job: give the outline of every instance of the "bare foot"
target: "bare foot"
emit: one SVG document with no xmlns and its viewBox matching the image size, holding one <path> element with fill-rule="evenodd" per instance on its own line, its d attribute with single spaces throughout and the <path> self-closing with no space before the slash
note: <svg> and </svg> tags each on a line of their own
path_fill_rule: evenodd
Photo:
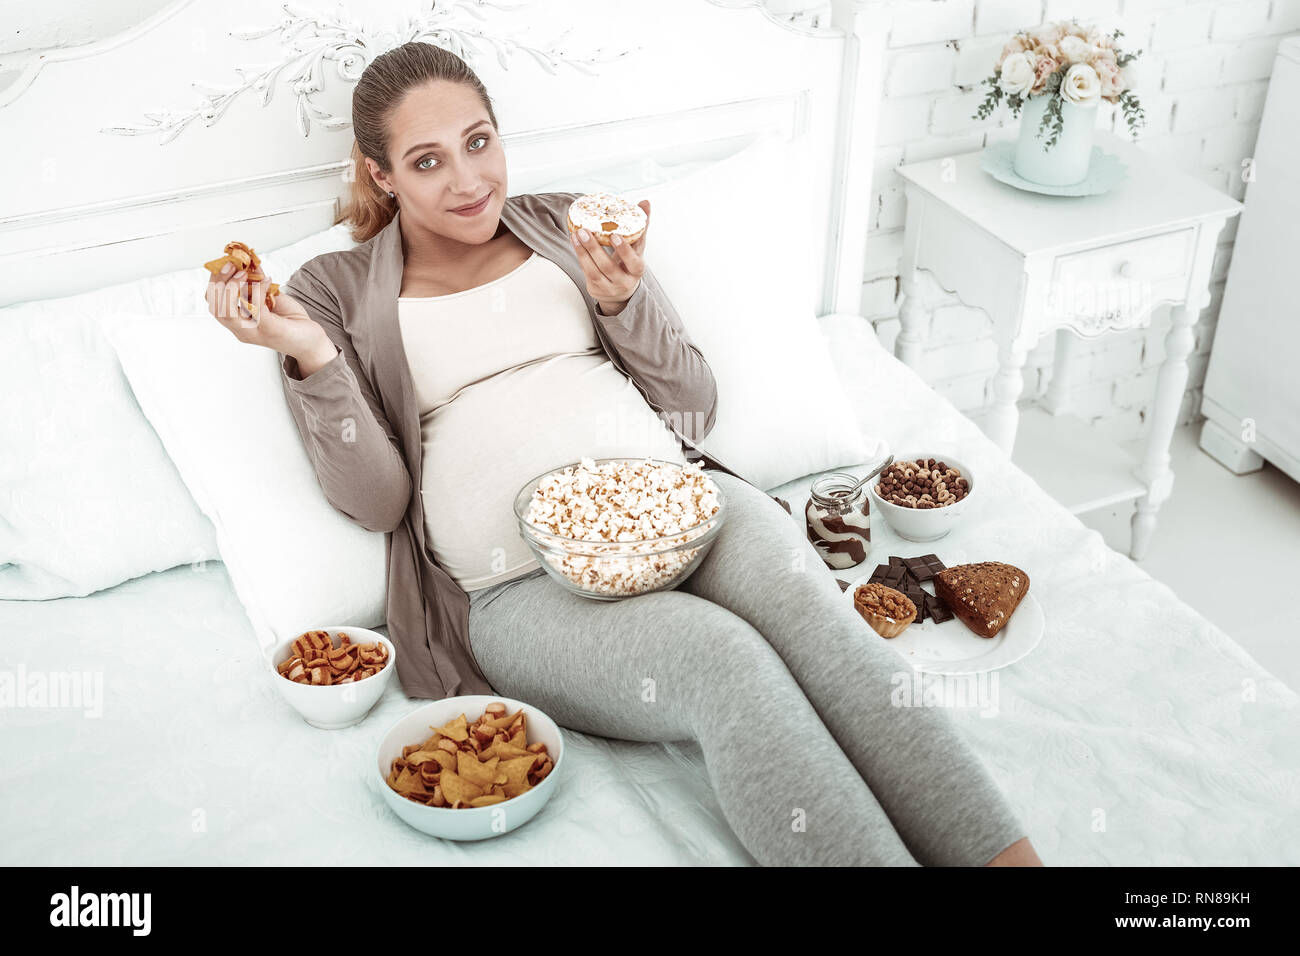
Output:
<svg viewBox="0 0 1300 956">
<path fill-rule="evenodd" d="M 1013 843 L 993 858 L 986 866 L 1044 866 L 1029 840 L 1027 836 Z"/>
</svg>

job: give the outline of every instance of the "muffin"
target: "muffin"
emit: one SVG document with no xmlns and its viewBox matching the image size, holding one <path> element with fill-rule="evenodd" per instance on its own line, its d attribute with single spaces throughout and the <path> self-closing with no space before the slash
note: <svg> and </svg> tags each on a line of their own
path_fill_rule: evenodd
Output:
<svg viewBox="0 0 1300 956">
<path fill-rule="evenodd" d="M 868 583 L 858 586 L 854 595 L 854 607 L 881 637 L 888 638 L 896 637 L 916 618 L 917 606 L 903 593 L 878 583 Z"/>
<path fill-rule="evenodd" d="M 624 242 L 633 243 L 642 237 L 648 224 L 648 218 L 641 207 L 620 196 L 601 192 L 583 195 L 572 202 L 568 211 L 568 226 L 570 233 L 585 228 L 601 245 L 611 246 L 613 236 L 618 235 Z"/>
</svg>

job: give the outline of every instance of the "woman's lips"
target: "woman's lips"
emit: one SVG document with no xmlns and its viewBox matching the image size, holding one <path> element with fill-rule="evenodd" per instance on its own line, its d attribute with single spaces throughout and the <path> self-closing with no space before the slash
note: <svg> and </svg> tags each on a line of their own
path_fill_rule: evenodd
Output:
<svg viewBox="0 0 1300 956">
<path fill-rule="evenodd" d="M 452 212 L 467 217 L 476 215 L 483 211 L 491 198 L 492 194 L 490 191 L 485 197 L 476 204 L 472 206 L 459 209 L 453 209 Z"/>
</svg>

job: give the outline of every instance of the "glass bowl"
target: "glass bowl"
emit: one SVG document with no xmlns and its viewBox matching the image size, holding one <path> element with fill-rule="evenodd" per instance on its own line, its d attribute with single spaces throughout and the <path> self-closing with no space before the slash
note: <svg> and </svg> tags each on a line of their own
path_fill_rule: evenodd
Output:
<svg viewBox="0 0 1300 956">
<path fill-rule="evenodd" d="M 551 469 L 527 481 L 516 496 L 513 506 L 521 537 L 550 577 L 567 590 L 587 598 L 610 601 L 677 587 L 690 576 L 708 553 L 723 525 L 727 508 L 722 489 L 709 479 L 716 491 L 718 509 L 703 522 L 674 534 L 649 539 L 625 541 L 583 540 L 555 534 L 526 520 L 532 498 L 543 478 L 581 464 L 580 460 Z M 648 457 L 591 459 L 598 467 L 609 462 L 650 463 L 680 469 L 684 467 L 674 462 Z"/>
</svg>

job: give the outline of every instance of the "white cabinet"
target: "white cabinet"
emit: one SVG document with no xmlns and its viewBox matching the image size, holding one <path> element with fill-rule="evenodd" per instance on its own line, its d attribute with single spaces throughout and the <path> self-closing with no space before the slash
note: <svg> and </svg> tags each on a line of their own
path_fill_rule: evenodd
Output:
<svg viewBox="0 0 1300 956">
<path fill-rule="evenodd" d="M 999 370 L 993 381 L 994 400 L 980 423 L 988 435 L 1060 502 L 1077 513 L 1134 499 L 1130 556 L 1139 560 L 1147 552 L 1159 508 L 1172 490 L 1169 448 L 1188 374 L 1187 358 L 1194 344 L 1192 327 L 1208 299 L 1217 236 L 1242 204 L 1111 132 L 1096 130 L 1096 145 L 1119 157 L 1128 169 L 1124 181 L 1105 194 L 1079 197 L 1051 196 L 1022 191 L 992 178 L 980 168 L 979 151 L 899 166 L 906 190 L 907 214 L 899 279 L 904 294 L 895 353 L 915 368 L 921 359 L 930 306 L 917 297 L 917 271 L 930 271 L 941 287 L 990 314 L 999 351 Z M 1146 452 L 1135 462 L 1067 412 L 1075 341 L 1149 324 L 1154 307 L 1171 304 L 1171 322 L 1147 431 Z M 1057 337 L 1052 383 L 1042 407 L 1025 409 L 1026 444 L 1015 441 L 1022 419 L 1018 405 L 1027 353 L 1049 331 Z"/>
<path fill-rule="evenodd" d="M 1260 469 L 1265 458 L 1295 479 L 1300 481 L 1300 304 L 1297 300 L 1300 276 L 1300 40 L 1300 33 L 1284 39 L 1278 48 L 1253 159 L 1253 179 L 1247 179 L 1245 199 L 1204 386 L 1202 448 L 1236 473 Z"/>
</svg>

